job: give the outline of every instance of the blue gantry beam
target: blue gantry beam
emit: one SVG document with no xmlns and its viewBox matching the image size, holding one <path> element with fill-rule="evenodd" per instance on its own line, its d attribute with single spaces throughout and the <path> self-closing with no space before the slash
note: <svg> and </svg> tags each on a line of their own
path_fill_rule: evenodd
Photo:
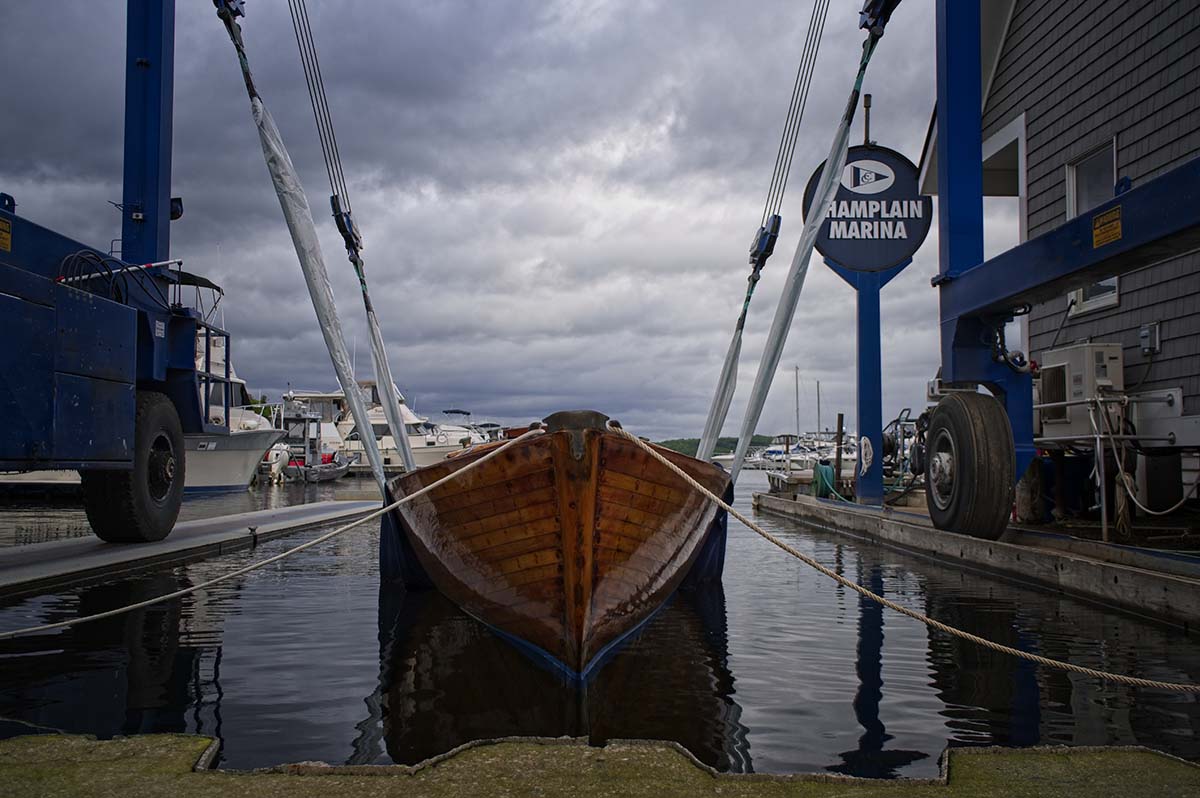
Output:
<svg viewBox="0 0 1200 798">
<path fill-rule="evenodd" d="M 1019 245 L 942 283 L 943 308 L 956 316 L 1003 313 L 1023 303 L 1045 301 L 1106 278 L 1128 272 L 1187 251 L 1200 248 L 1200 159 L 1194 159 L 1101 205 L 1044 234 Z"/>
<path fill-rule="evenodd" d="M 1200 247 L 1200 159 L 1193 160 L 1133 189 L 1043 235 L 1030 240 L 990 260 L 983 261 L 982 108 L 980 49 L 980 0 L 937 0 L 936 21 L 939 229 L 939 274 L 933 281 L 940 289 L 942 380 L 947 383 L 985 384 L 1006 406 L 1016 447 L 1016 476 L 1020 478 L 1034 454 L 1032 419 L 1032 384 L 1030 376 L 1013 370 L 994 356 L 995 329 L 1011 319 L 1019 305 L 1044 301 L 1107 277 L 1118 275 Z"/>
</svg>

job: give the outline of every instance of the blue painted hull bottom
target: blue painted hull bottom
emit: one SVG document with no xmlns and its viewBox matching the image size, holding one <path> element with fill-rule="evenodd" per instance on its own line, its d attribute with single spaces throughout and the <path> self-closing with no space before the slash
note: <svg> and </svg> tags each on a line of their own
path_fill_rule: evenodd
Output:
<svg viewBox="0 0 1200 798">
<path fill-rule="evenodd" d="M 379 546 L 381 589 L 398 591 L 435 589 L 435 585 L 417 558 L 398 514 L 391 512 L 382 516 Z M 529 656 L 539 666 L 546 667 L 568 680 L 585 681 L 593 677 L 620 649 L 625 642 L 637 636 L 654 617 L 672 600 L 673 596 L 664 600 L 654 612 L 613 640 L 591 660 L 584 672 L 578 672 L 538 646 L 482 621 L 491 630 Z M 720 508 L 706 530 L 700 551 L 679 589 L 691 591 L 720 590 L 727 544 L 728 514 Z M 731 505 L 735 494 L 731 483 L 722 499 Z M 396 500 L 389 489 L 385 489 L 385 503 L 390 504 Z"/>
</svg>

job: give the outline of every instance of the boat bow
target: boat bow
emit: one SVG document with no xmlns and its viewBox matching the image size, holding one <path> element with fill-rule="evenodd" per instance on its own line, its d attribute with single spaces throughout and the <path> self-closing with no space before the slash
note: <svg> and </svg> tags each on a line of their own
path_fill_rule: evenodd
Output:
<svg viewBox="0 0 1200 798">
<path fill-rule="evenodd" d="M 406 539 L 431 581 L 446 595 L 483 622 L 542 653 L 573 674 L 586 674 L 606 651 L 646 621 L 685 579 L 705 544 L 718 517 L 718 508 L 636 445 L 607 429 L 607 416 L 589 411 L 566 411 L 547 417 L 544 433 L 395 511 Z M 398 499 L 466 466 L 493 447 L 482 446 L 444 462 L 393 479 L 389 488 Z M 729 476 L 720 468 L 662 448 L 662 453 L 719 496 L 726 490 Z"/>
</svg>

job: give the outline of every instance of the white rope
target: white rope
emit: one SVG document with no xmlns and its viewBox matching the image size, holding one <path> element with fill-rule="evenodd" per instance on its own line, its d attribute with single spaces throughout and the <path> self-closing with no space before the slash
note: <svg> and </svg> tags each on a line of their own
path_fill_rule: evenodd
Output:
<svg viewBox="0 0 1200 798">
<path fill-rule="evenodd" d="M 802 562 L 842 585 L 879 604 L 916 620 L 932 628 L 990 649 L 1046 666 L 1132 686 L 1190 693 L 1200 693 L 1200 684 L 1164 682 L 1097 670 L 1049 658 L 1000 644 L 938 621 L 877 594 L 825 566 L 782 541 L 736 510 L 638 437 L 610 422 L 610 429 L 636 444 L 651 455 L 690 485 L 766 540 Z"/>
<path fill-rule="evenodd" d="M 114 616 L 182 597 L 238 576 L 246 574 L 318 545 L 380 516 L 465 474 L 520 442 L 544 433 L 544 429 L 532 429 L 520 436 L 505 443 L 465 466 L 398 500 L 345 525 L 281 553 L 195 585 L 153 598 L 100 613 L 49 624 L 24 628 L 0 633 L 1 640 L 69 627 Z"/>
<path fill-rule="evenodd" d="M 1156 511 L 1148 508 L 1141 504 L 1136 495 L 1136 488 L 1133 478 L 1123 469 L 1123 458 L 1118 451 L 1115 438 L 1106 412 L 1101 412 L 1101 417 L 1106 430 L 1109 436 L 1109 442 L 1112 449 L 1119 473 L 1122 478 L 1121 483 L 1124 491 L 1137 507 L 1147 514 L 1153 516 L 1166 516 L 1182 508 L 1200 485 L 1200 471 L 1198 471 L 1196 478 L 1190 488 L 1176 504 L 1166 510 Z M 1088 408 L 1091 425 L 1097 437 L 1102 440 L 1105 436 L 1101 435 L 1096 424 L 1094 404 L 1089 403 Z"/>
</svg>

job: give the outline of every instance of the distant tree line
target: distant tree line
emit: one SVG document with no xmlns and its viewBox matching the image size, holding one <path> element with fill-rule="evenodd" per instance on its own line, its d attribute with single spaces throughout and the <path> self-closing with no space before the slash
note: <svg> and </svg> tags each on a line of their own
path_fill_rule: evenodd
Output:
<svg viewBox="0 0 1200 798">
<path fill-rule="evenodd" d="M 659 445 L 689 456 L 695 456 L 699 442 L 699 438 L 685 438 L 660 441 Z M 734 451 L 738 439 L 734 437 L 719 437 L 715 446 L 714 454 L 728 454 Z M 770 446 L 773 437 L 764 435 L 753 435 L 751 442 L 751 447 L 761 447 Z"/>
</svg>

